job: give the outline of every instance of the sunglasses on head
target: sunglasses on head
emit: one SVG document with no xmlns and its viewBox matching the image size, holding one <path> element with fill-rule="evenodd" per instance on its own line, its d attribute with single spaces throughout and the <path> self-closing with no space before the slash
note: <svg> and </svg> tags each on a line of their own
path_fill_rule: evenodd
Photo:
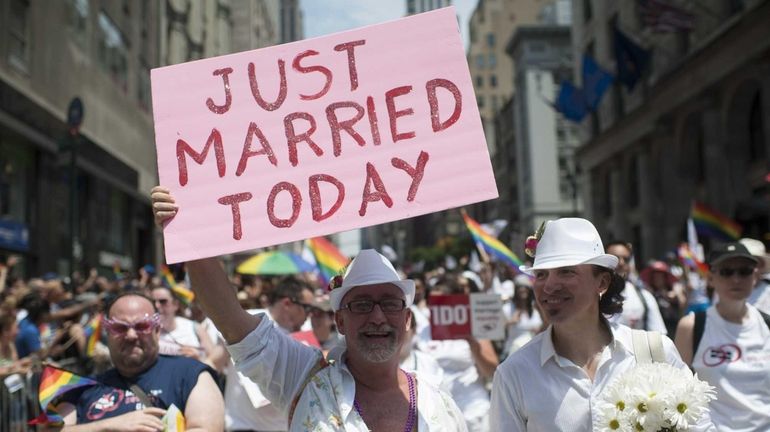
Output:
<svg viewBox="0 0 770 432">
<path fill-rule="evenodd" d="M 145 315 L 145 317 L 132 323 L 130 323 L 120 320 L 108 318 L 104 318 L 104 325 L 108 332 L 116 336 L 123 336 L 128 333 L 129 329 L 133 329 L 138 334 L 147 334 L 153 331 L 160 323 L 160 317 L 157 313 L 152 315 Z"/>
<path fill-rule="evenodd" d="M 720 268 L 716 271 L 720 276 L 725 278 L 732 277 L 735 273 L 741 277 L 747 277 L 753 274 L 755 270 L 753 267 L 741 267 L 739 268 Z"/>
</svg>

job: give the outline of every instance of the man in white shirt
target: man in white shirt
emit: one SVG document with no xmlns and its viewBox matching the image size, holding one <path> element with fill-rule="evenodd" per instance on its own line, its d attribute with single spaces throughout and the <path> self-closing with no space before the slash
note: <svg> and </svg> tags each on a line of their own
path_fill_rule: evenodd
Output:
<svg viewBox="0 0 770 432">
<path fill-rule="evenodd" d="M 238 371 L 229 360 L 226 372 L 228 377 L 225 387 L 225 426 L 227 431 L 258 431 L 262 432 L 273 431 L 286 431 L 288 427 L 286 415 L 279 409 L 275 407 L 261 391 L 256 383 Z M 293 278 L 285 278 L 279 282 L 272 293 L 271 300 L 271 305 L 269 309 L 251 309 L 247 311 L 253 315 L 264 314 L 268 318 L 272 320 L 277 329 L 286 334 L 299 331 L 307 318 L 307 314 L 314 297 L 312 291 L 309 286 Z"/>
<path fill-rule="evenodd" d="M 622 312 L 610 318 L 610 322 L 622 324 L 634 329 L 657 331 L 664 335 L 668 333 L 656 299 L 648 290 L 641 286 L 641 282 L 634 283 L 629 280 L 632 272 L 630 263 L 633 255 L 632 244 L 621 241 L 612 241 L 606 247 L 606 252 L 618 258 L 618 265 L 615 272 L 624 278 L 625 284 L 622 294 L 624 299 Z"/>
<path fill-rule="evenodd" d="M 413 281 L 401 279 L 389 261 L 374 250 L 362 250 L 350 264 L 344 276 L 333 281 L 330 297 L 339 333 L 345 335 L 346 346 L 332 350 L 327 361 L 318 350 L 294 341 L 275 328 L 264 315 L 252 316 L 242 309 L 219 260 L 211 258 L 188 262 L 187 267 L 193 289 L 205 312 L 211 317 L 229 344 L 228 349 L 239 371 L 259 384 L 262 391 L 275 406 L 288 414 L 290 431 L 320 430 L 329 431 L 385 431 L 418 430 L 422 432 L 437 431 L 467 431 L 462 414 L 450 397 L 423 380 L 399 369 L 399 354 L 410 319 L 405 309 L 413 303 L 415 289 Z M 167 189 L 157 186 L 151 193 L 156 224 L 162 227 L 179 209 Z"/>
<path fill-rule="evenodd" d="M 605 254 L 599 234 L 588 220 L 576 218 L 566 218 L 547 222 L 527 244 L 535 259 L 533 265 L 519 267 L 523 272 L 533 275 L 535 296 L 549 327 L 507 358 L 497 369 L 492 387 L 491 430 L 511 432 L 526 431 L 556 431 L 589 432 L 603 428 L 596 423 L 598 399 L 608 384 L 637 364 L 631 342 L 631 329 L 622 325 L 610 324 L 602 317 L 618 313 L 622 307 L 621 291 L 625 280 L 613 271 L 619 262 L 616 256 Z M 681 369 L 687 369 L 672 342 L 664 337 L 663 347 L 666 362 Z M 691 430 L 714 430 L 706 413 Z"/>
</svg>

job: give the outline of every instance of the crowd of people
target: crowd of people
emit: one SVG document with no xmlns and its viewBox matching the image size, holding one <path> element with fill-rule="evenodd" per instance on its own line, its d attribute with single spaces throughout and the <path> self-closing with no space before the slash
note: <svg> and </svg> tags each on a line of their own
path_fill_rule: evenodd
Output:
<svg viewBox="0 0 770 432">
<path fill-rule="evenodd" d="M 258 277 L 226 273 L 216 257 L 187 263 L 175 284 L 191 286 L 196 298 L 189 304 L 149 266 L 103 278 L 96 272 L 64 278 L 52 273 L 26 280 L 15 276 L 13 255 L 0 268 L 0 375 L 39 373 L 43 361 L 95 379 L 100 384 L 73 390 L 58 400 L 56 408 L 65 420 L 64 430 L 163 430 L 162 417 L 173 404 L 183 413 L 189 430 L 268 431 L 307 430 L 443 431 L 596 430 L 596 413 L 592 408 L 605 386 L 637 363 L 632 343 L 633 329 L 659 331 L 666 364 L 693 370 L 716 389 L 717 398 L 691 428 L 695 430 L 770 430 L 770 294 L 770 258 L 761 242 L 751 239 L 715 246 L 709 255 L 707 273 L 691 269 L 671 257 L 635 269 L 632 244 L 618 240 L 604 243 L 589 220 L 571 218 L 549 222 L 539 234 L 534 260 L 518 270 L 491 263 L 403 275 L 377 251 L 363 250 L 352 260 L 344 275 L 325 287 L 304 276 Z M 431 339 L 429 295 L 496 293 L 502 297 L 507 336 L 501 341 L 479 340 L 471 336 L 455 340 Z M 156 189 L 153 198 L 156 221 L 163 224 L 178 210 L 167 190 Z M 89 331 L 98 316 L 102 331 L 93 339 Z"/>
</svg>

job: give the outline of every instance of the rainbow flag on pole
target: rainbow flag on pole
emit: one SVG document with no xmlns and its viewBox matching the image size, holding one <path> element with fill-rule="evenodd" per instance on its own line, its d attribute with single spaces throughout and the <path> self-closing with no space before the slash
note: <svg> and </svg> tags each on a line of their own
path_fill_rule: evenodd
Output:
<svg viewBox="0 0 770 432">
<path fill-rule="evenodd" d="M 161 268 L 161 277 L 164 285 L 168 286 L 176 297 L 185 304 L 189 306 L 192 302 L 194 300 L 195 296 L 193 291 L 177 284 L 175 279 L 169 268 L 164 265 Z"/>
<path fill-rule="evenodd" d="M 314 256 L 323 281 L 324 285 L 328 284 L 330 280 L 341 272 L 348 264 L 350 260 L 340 252 L 334 244 L 323 237 L 316 237 L 306 240 L 306 246 L 310 249 Z"/>
<path fill-rule="evenodd" d="M 37 419 L 39 423 L 47 423 L 53 425 L 59 425 L 63 424 L 63 420 L 51 405 L 60 396 L 71 390 L 81 387 L 98 384 L 98 382 L 88 378 L 77 375 L 71 372 L 48 365 L 46 365 L 42 373 L 39 388 L 39 399 L 40 405 L 44 412 L 44 416 L 42 415 Z"/>
<path fill-rule="evenodd" d="M 700 261 L 691 250 L 687 243 L 682 243 L 679 247 L 677 252 L 681 263 L 692 270 L 696 271 L 700 274 L 705 277 L 708 272 L 708 265 Z"/>
<path fill-rule="evenodd" d="M 102 314 L 97 314 L 88 322 L 84 328 L 84 332 L 87 340 L 86 349 L 86 354 L 89 358 L 93 356 L 95 347 L 100 338 L 101 334 L 101 328 Z"/>
<path fill-rule="evenodd" d="M 463 210 L 462 215 L 466 225 L 472 236 L 476 245 L 484 250 L 489 255 L 493 256 L 497 259 L 514 268 L 517 273 L 520 272 L 519 267 L 524 264 L 512 251 L 499 240 L 488 233 L 482 228 L 480 224 L 469 216 Z"/>
<path fill-rule="evenodd" d="M 742 232 L 742 228 L 739 224 L 727 217 L 701 203 L 694 202 L 691 211 L 691 216 L 697 232 L 700 235 L 709 237 L 724 241 L 737 241 L 740 237 Z"/>
</svg>

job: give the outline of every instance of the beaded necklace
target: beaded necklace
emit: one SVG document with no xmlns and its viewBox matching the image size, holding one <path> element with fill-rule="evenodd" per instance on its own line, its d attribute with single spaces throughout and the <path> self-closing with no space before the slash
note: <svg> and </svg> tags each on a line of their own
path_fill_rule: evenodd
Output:
<svg viewBox="0 0 770 432">
<path fill-rule="evenodd" d="M 415 392 L 415 385 L 413 377 L 402 369 L 400 370 L 407 378 L 409 394 L 409 411 L 406 423 L 405 424 L 404 432 L 411 432 L 414 428 L 417 416 L 417 412 Z M 357 413 L 363 418 L 362 410 L 357 400 L 354 400 L 354 407 Z"/>
</svg>

